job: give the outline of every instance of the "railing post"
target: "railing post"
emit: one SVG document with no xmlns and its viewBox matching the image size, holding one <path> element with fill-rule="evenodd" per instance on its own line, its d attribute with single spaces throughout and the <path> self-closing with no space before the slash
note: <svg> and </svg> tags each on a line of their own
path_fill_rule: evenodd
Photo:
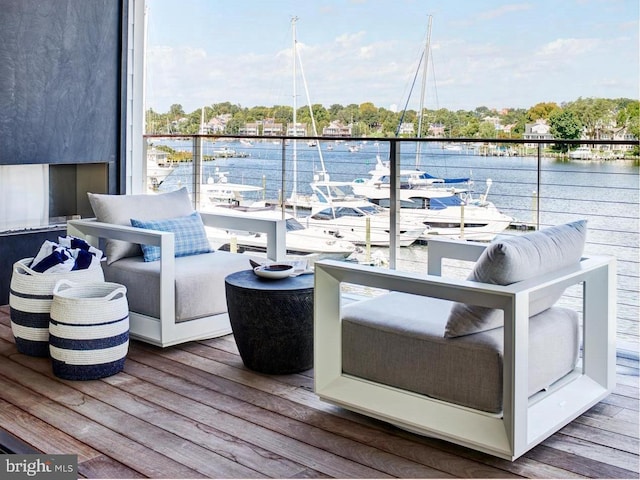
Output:
<svg viewBox="0 0 640 480">
<path fill-rule="evenodd" d="M 391 139 L 390 144 L 390 206 L 390 233 L 389 256 L 389 266 L 392 270 L 396 268 L 396 264 L 399 242 L 400 198 L 400 147 L 399 142 Z"/>
<path fill-rule="evenodd" d="M 286 189 L 285 191 L 286 183 L 286 143 L 285 139 L 281 139 L 281 184 L 280 205 L 282 214 L 282 218 L 285 219 L 286 197 Z M 295 208 L 295 198 L 294 201 L 294 217 L 297 216 L 297 211 Z"/>
<path fill-rule="evenodd" d="M 141 193 L 148 193 L 150 189 L 149 181 L 148 168 L 148 151 L 149 147 L 148 142 L 143 136 L 142 147 L 142 159 L 143 157 L 141 173 L 142 171 Z M 135 190 L 133 193 L 137 193 Z"/>
<path fill-rule="evenodd" d="M 202 167 L 203 137 L 198 135 L 197 135 L 193 137 L 193 166 L 192 189 L 192 200 L 195 210 L 201 210 L 201 196 L 202 174 Z"/>
<path fill-rule="evenodd" d="M 537 183 L 536 192 L 537 198 L 535 214 L 535 229 L 538 230 L 540 229 L 540 209 L 541 187 L 541 174 L 542 166 L 541 168 L 542 158 L 542 143 L 537 143 Z"/>
</svg>

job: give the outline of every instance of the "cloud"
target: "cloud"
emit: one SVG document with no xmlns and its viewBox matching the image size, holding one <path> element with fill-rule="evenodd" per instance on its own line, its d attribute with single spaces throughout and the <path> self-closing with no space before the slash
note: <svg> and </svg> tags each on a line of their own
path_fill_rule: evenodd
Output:
<svg viewBox="0 0 640 480">
<path fill-rule="evenodd" d="M 335 39 L 335 43 L 338 48 L 351 48 L 352 46 L 357 44 L 363 39 L 365 35 L 365 31 L 360 31 L 358 32 L 349 34 L 349 33 L 342 34 Z"/>
<path fill-rule="evenodd" d="M 597 39 L 581 39 L 573 38 L 563 39 L 561 38 L 548 43 L 541 48 L 536 54 L 537 56 L 546 57 L 562 57 L 582 55 L 591 52 L 599 47 L 601 40 Z"/>
<path fill-rule="evenodd" d="M 479 14 L 477 18 L 479 20 L 489 20 L 501 17 L 507 14 L 515 12 L 524 11 L 531 9 L 533 5 L 524 3 L 522 4 L 517 4 L 505 5 L 496 9 L 490 10 Z"/>
</svg>

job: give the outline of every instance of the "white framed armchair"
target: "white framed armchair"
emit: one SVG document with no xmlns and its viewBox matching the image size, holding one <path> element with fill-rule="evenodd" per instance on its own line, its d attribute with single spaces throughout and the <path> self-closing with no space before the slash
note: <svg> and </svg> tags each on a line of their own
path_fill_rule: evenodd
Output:
<svg viewBox="0 0 640 480">
<path fill-rule="evenodd" d="M 251 268 L 248 255 L 219 251 L 212 252 L 205 248 L 202 253 L 175 256 L 178 249 L 175 232 L 153 229 L 153 221 L 145 228 L 131 226 L 130 218 L 170 218 L 180 215 L 194 215 L 185 189 L 167 194 L 118 196 L 114 195 L 97 195 L 92 197 L 92 205 L 98 219 L 69 220 L 67 224 L 67 234 L 84 238 L 94 246 L 106 249 L 107 261 L 103 268 L 106 280 L 126 285 L 130 311 L 130 338 L 165 347 L 198 339 L 211 338 L 232 333 L 227 312 L 224 279 L 230 273 Z M 254 218 L 200 212 L 198 216 L 203 226 L 265 233 L 267 237 L 267 257 L 273 260 L 285 259 L 285 220 Z M 158 248 L 156 261 L 146 261 L 139 247 L 143 245 L 149 248 Z"/>
<path fill-rule="evenodd" d="M 548 229 L 562 238 L 568 230 L 573 239 L 554 253 L 559 243 L 557 235 L 541 248 L 535 243 L 548 232 L 542 231 L 487 245 L 460 241 L 430 240 L 428 247 L 428 274 L 422 275 L 325 260 L 315 263 L 315 391 L 321 399 L 417 433 L 438 438 L 513 461 L 601 400 L 615 387 L 615 259 L 610 257 L 582 257 L 586 221 L 567 225 Z M 477 261 L 469 281 L 440 277 L 443 258 Z M 565 288 L 577 285 L 582 297 L 581 328 L 577 311 L 555 305 Z M 342 289 L 345 283 L 380 289 L 387 292 L 366 300 L 347 301 Z M 505 278 L 493 278 L 494 283 L 479 281 L 487 274 L 521 279 L 507 283 Z M 542 254 L 539 266 L 526 253 Z"/>
</svg>

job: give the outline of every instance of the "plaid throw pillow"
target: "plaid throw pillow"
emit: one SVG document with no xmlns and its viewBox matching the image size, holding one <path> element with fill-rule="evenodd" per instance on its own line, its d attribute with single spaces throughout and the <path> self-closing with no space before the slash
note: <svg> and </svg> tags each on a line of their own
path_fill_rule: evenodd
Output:
<svg viewBox="0 0 640 480">
<path fill-rule="evenodd" d="M 207 238 L 203 222 L 198 212 L 194 212 L 189 216 L 158 220 L 143 220 L 131 219 L 131 225 L 140 228 L 174 233 L 175 237 L 175 257 L 185 256 L 212 252 Z M 160 246 L 142 245 L 142 249 L 145 262 L 155 261 L 160 259 Z"/>
</svg>

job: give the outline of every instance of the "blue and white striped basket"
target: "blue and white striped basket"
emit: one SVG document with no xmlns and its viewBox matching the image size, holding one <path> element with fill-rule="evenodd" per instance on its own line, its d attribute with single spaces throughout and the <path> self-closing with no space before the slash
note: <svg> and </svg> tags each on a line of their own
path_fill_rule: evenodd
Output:
<svg viewBox="0 0 640 480">
<path fill-rule="evenodd" d="M 13 265 L 13 271 L 11 279 L 9 300 L 11 325 L 17 348 L 19 352 L 27 355 L 45 357 L 49 356 L 49 331 L 50 309 L 53 298 L 53 290 L 58 281 L 65 279 L 80 283 L 105 281 L 102 268 L 93 268 L 57 273 L 42 273 L 34 271 L 30 268 L 33 258 L 26 258 L 18 261 Z"/>
<path fill-rule="evenodd" d="M 125 286 L 115 283 L 106 282 L 85 284 L 76 284 L 62 279 L 54 288 L 49 327 L 49 346 L 54 375 L 69 380 L 90 380 L 114 375 L 123 369 L 129 345 L 129 312 Z"/>
</svg>

